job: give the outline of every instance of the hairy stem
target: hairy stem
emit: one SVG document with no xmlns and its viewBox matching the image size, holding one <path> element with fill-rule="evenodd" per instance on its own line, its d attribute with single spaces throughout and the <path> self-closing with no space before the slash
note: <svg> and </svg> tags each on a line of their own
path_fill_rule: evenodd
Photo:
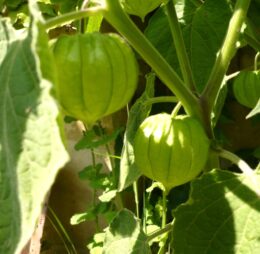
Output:
<svg viewBox="0 0 260 254">
<path fill-rule="evenodd" d="M 170 0 L 166 6 L 166 10 L 169 23 L 172 35 L 172 36 L 175 46 L 181 70 L 185 85 L 191 90 L 195 92 L 196 91 L 195 86 L 195 84 L 193 76 L 189 59 L 187 53 L 182 33 L 177 16 L 177 14 L 174 5 L 173 0 Z"/>
</svg>

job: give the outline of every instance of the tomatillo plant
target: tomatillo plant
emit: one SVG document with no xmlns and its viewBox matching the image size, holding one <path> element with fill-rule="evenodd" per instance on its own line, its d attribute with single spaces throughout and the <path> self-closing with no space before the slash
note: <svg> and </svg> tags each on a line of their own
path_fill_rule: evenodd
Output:
<svg viewBox="0 0 260 254">
<path fill-rule="evenodd" d="M 86 181 L 93 194 L 91 204 L 86 204 L 86 209 L 72 216 L 71 225 L 94 221 L 95 229 L 89 238 L 88 247 L 91 253 L 160 253 L 190 254 L 211 253 L 260 253 L 259 228 L 256 224 L 260 221 L 259 141 L 260 83 L 259 65 L 260 37 L 258 32 L 260 25 L 259 18 L 260 4 L 258 0 L 140 0 L 104 0 L 66 1 L 60 0 L 38 1 L 34 0 L 26 1 L 0 1 L 1 18 L 0 29 L 1 52 L 0 57 L 0 127 L 0 234 L 1 238 L 0 253 L 10 254 L 20 253 L 25 246 L 40 246 L 39 237 L 32 237 L 43 203 L 47 198 L 58 173 L 68 160 L 63 122 L 81 121 L 82 137 L 76 141 L 75 150 L 81 150 L 90 161 L 78 174 L 80 179 Z M 80 253 L 77 244 L 70 243 L 73 247 L 72 253 Z M 65 252 L 71 253 L 65 242 Z M 85 241 L 78 246 L 87 246 Z"/>
</svg>

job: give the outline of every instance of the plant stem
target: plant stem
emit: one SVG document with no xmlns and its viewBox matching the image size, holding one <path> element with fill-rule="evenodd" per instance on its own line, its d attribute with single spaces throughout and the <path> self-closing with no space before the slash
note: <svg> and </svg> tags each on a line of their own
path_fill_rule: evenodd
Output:
<svg viewBox="0 0 260 254">
<path fill-rule="evenodd" d="M 192 92 L 186 88 L 183 82 L 176 73 L 161 55 L 154 47 L 127 15 L 120 6 L 119 1 L 111 0 L 105 0 L 106 4 L 106 9 L 104 12 L 104 16 L 107 21 L 120 33 L 124 36 L 133 47 L 152 68 L 158 76 L 181 101 L 184 107 L 188 114 L 198 116 L 196 117 L 202 118 L 201 110 L 199 104 L 199 102 L 196 96 L 192 94 Z"/>
<path fill-rule="evenodd" d="M 50 215 L 47 214 L 47 217 L 51 223 L 55 230 L 61 238 L 66 248 L 69 252 L 67 253 L 77 254 L 76 248 L 75 247 L 73 243 L 66 230 L 62 224 L 62 223 L 57 216 L 53 209 L 48 205 L 48 209 L 50 213 Z"/>
<path fill-rule="evenodd" d="M 209 79 L 201 97 L 201 101 L 203 108 L 206 108 L 206 114 L 209 119 L 214 106 L 215 101 L 223 79 L 228 68 L 230 62 L 235 52 L 236 48 L 236 43 L 239 37 L 241 28 L 244 21 L 246 17 L 247 11 L 251 0 L 237 0 L 235 7 L 234 12 L 229 23 L 229 25 L 226 36 L 223 43 L 222 47 L 217 57 Z"/>
<path fill-rule="evenodd" d="M 190 0 L 196 7 L 200 7 L 203 3 L 203 1 L 201 0 Z"/>
<path fill-rule="evenodd" d="M 157 237 L 172 230 L 173 226 L 173 223 L 170 223 L 168 224 L 163 228 L 156 231 L 147 236 L 147 240 L 146 241 L 148 242 Z"/>
<path fill-rule="evenodd" d="M 244 174 L 252 183 L 255 188 L 256 193 L 260 196 L 260 191 L 259 186 L 255 172 L 249 166 L 246 162 L 236 155 L 230 152 L 223 149 L 217 149 L 218 155 L 230 161 L 238 166 Z"/>
<path fill-rule="evenodd" d="M 260 52 L 258 52 L 255 57 L 254 62 L 254 70 L 257 71 L 258 67 L 258 60 L 260 56 Z"/>
<path fill-rule="evenodd" d="M 162 215 L 162 227 L 161 227 L 162 229 L 165 228 L 166 224 L 167 210 L 167 199 L 166 199 L 168 191 L 166 190 L 163 191 L 162 200 L 162 204 L 163 208 Z M 165 233 L 162 238 L 160 242 L 160 248 L 158 254 L 162 254 L 165 253 L 165 246 L 168 236 L 168 235 L 169 234 Z"/>
<path fill-rule="evenodd" d="M 137 218 L 140 218 L 139 208 L 139 204 L 138 189 L 138 184 L 136 180 L 133 184 L 134 195 L 136 208 L 136 214 Z"/>
<path fill-rule="evenodd" d="M 96 160 L 95 156 L 94 151 L 95 150 L 91 149 L 92 163 L 92 164 L 95 169 L 96 165 Z M 95 217 L 95 221 L 96 231 L 100 232 L 98 231 L 100 231 L 99 222 L 98 216 L 96 213 Z M 93 204 L 94 208 L 96 205 L 97 191 L 95 188 L 93 191 Z M 97 176 L 97 171 L 96 174 Z"/>
<path fill-rule="evenodd" d="M 182 33 L 177 16 L 177 15 L 173 1 L 174 0 L 170 0 L 166 6 L 166 10 L 169 23 L 172 35 L 173 42 L 174 42 L 181 70 L 185 85 L 191 90 L 195 92 L 196 91 L 195 84 L 193 76 L 189 59 L 187 53 Z"/>
<path fill-rule="evenodd" d="M 158 97 L 149 98 L 143 103 L 146 105 L 157 103 L 177 103 L 178 101 L 178 99 L 174 96 L 162 96 Z"/>
<path fill-rule="evenodd" d="M 179 101 L 176 106 L 174 108 L 171 114 L 171 117 L 174 118 L 176 117 L 182 105 Z"/>
<path fill-rule="evenodd" d="M 50 29 L 55 27 L 60 26 L 73 21 L 76 20 L 91 16 L 99 14 L 103 14 L 104 8 L 99 6 L 97 7 L 92 7 L 87 9 L 81 10 L 76 11 L 72 12 L 59 16 L 50 19 L 45 22 L 45 29 Z"/>
</svg>

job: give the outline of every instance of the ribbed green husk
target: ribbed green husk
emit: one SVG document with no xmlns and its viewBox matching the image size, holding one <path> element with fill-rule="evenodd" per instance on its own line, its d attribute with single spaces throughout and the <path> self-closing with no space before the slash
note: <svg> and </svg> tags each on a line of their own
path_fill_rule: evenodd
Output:
<svg viewBox="0 0 260 254">
<path fill-rule="evenodd" d="M 79 34 L 71 36 L 65 35 L 59 38 L 54 47 L 55 62 L 57 67 L 58 83 L 55 89 L 57 98 L 66 114 L 82 121 L 88 125 L 94 124 L 97 120 L 118 110 L 126 105 L 133 95 L 136 89 L 138 78 L 138 65 L 132 50 L 122 38 L 115 34 L 88 33 L 86 34 Z"/>
<path fill-rule="evenodd" d="M 203 169 L 207 160 L 210 142 L 205 133 L 203 128 L 197 119 L 192 117 L 183 115 L 172 118 L 170 114 L 163 113 L 148 117 L 140 126 L 136 134 L 134 145 L 135 162 L 142 173 L 149 178 L 162 183 L 167 190 L 190 181 L 196 177 Z"/>
<path fill-rule="evenodd" d="M 260 72 L 258 71 L 241 71 L 235 79 L 233 85 L 233 89 L 234 95 L 236 99 L 240 104 L 245 106 L 249 108 L 254 108 L 256 105 L 260 97 Z"/>
</svg>

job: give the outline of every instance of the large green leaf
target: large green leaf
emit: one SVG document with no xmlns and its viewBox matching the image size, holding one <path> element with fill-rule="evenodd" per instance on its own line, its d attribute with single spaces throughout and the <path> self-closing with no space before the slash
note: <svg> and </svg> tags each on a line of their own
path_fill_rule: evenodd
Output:
<svg viewBox="0 0 260 254">
<path fill-rule="evenodd" d="M 0 22 L 0 66 L 5 57 L 9 47 L 15 39 L 15 33 L 8 19 L 2 19 Z"/>
<path fill-rule="evenodd" d="M 140 225 L 140 221 L 135 217 L 133 213 L 126 209 L 124 209 L 118 213 L 118 214 L 111 223 L 108 230 L 106 232 L 103 250 L 102 254 L 150 254 L 151 252 L 147 240 L 147 238 Z"/>
<path fill-rule="evenodd" d="M 59 113 L 55 102 L 50 93 L 53 76 L 52 56 L 48 50 L 47 39 L 45 31 L 40 29 L 39 23 L 35 21 L 32 27 L 32 32 L 25 39 L 19 38 L 10 44 L 0 67 L 0 161 L 0 253 L 10 254 L 19 253 L 32 234 L 41 211 L 44 200 L 53 182 L 58 171 L 68 159 L 61 137 L 58 121 Z M 6 34 L 10 32 L 5 29 Z"/>
<path fill-rule="evenodd" d="M 192 183 L 190 200 L 186 204 L 182 205 L 174 211 L 175 220 L 173 232 L 173 246 L 175 254 L 199 254 L 203 253 L 208 254 L 246 254 L 251 253 L 253 254 L 260 253 L 260 243 L 259 239 L 260 233 L 260 199 L 254 191 L 254 186 L 247 177 L 242 174 L 236 174 L 231 172 L 219 170 L 215 170 L 205 175 Z"/>
<path fill-rule="evenodd" d="M 176 6 L 179 20 L 182 26 L 182 30 L 187 52 L 189 57 L 197 88 L 200 92 L 204 88 L 216 58 L 217 53 L 221 46 L 225 35 L 231 14 L 231 12 L 228 0 L 207 0 L 203 3 L 197 5 L 198 1 L 184 0 L 178 0 Z M 173 67 L 176 71 L 180 73 L 177 58 L 167 17 L 162 7 L 151 19 L 145 33 L 149 39 Z"/>
</svg>

